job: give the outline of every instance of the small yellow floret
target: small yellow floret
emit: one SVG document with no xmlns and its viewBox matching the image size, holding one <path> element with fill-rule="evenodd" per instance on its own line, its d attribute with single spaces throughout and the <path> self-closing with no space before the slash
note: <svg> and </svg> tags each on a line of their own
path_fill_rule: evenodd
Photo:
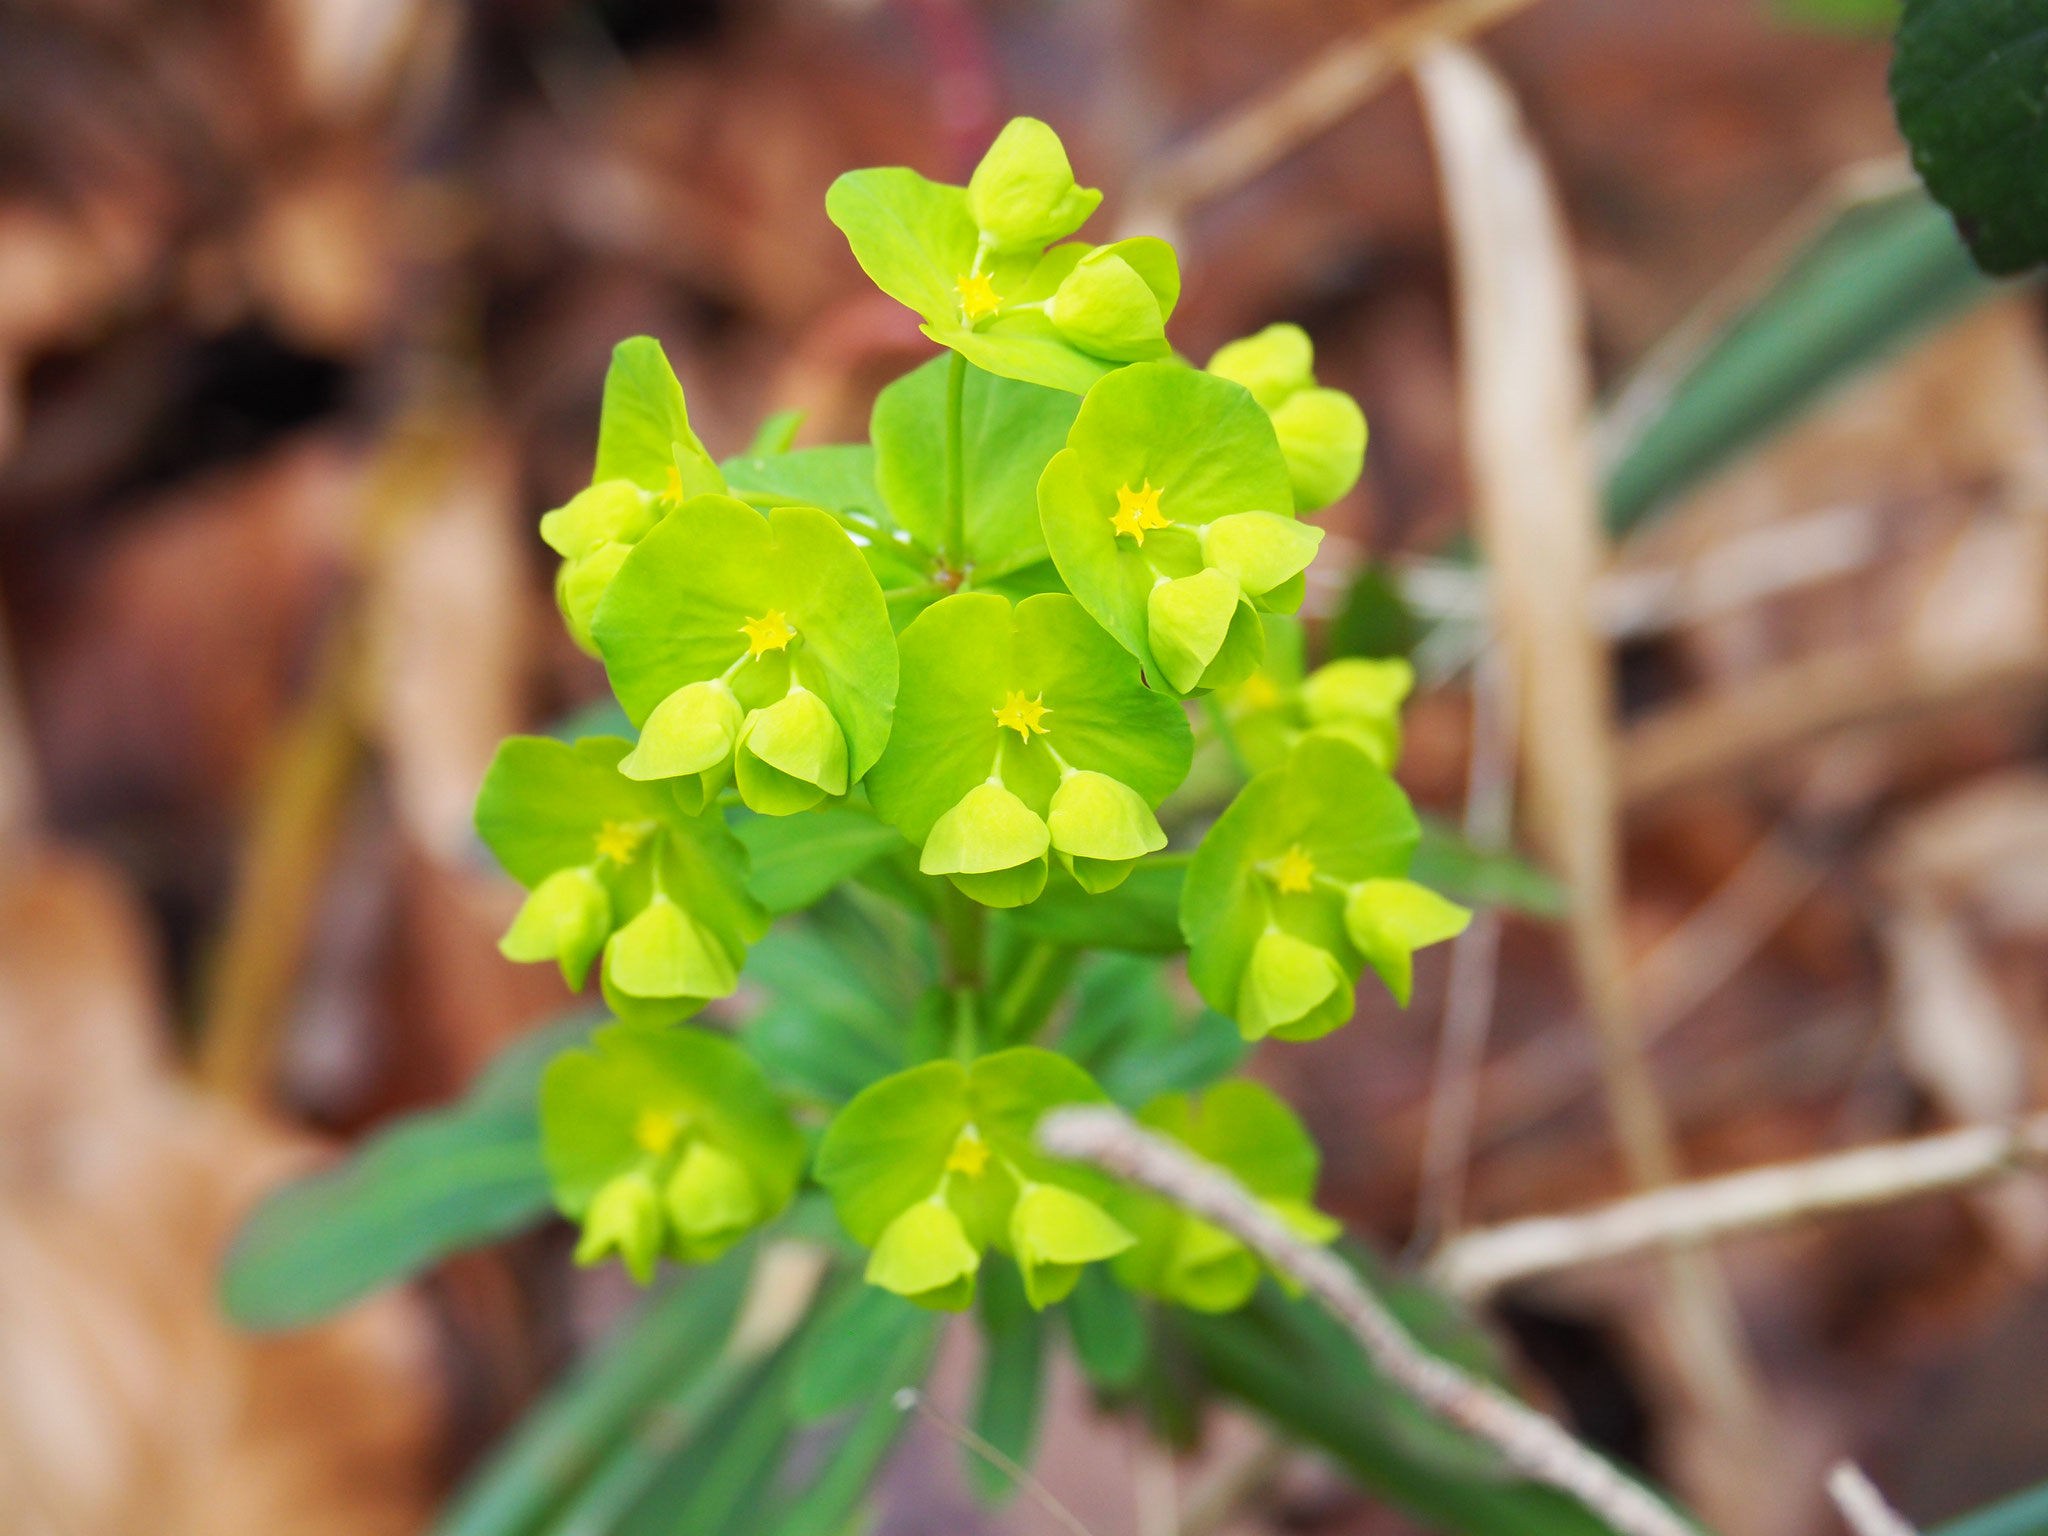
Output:
<svg viewBox="0 0 2048 1536">
<path fill-rule="evenodd" d="M 1237 695 L 1237 702 L 1247 709 L 1261 711 L 1274 709 L 1283 702 L 1283 696 L 1278 686 L 1264 670 L 1255 672 L 1240 685 Z"/>
<path fill-rule="evenodd" d="M 956 286 L 965 318 L 971 323 L 994 313 L 1002 303 L 987 274 L 970 274 L 957 279 Z"/>
<path fill-rule="evenodd" d="M 594 839 L 597 854 L 620 864 L 631 863 L 648 834 L 646 827 L 607 820 Z"/>
<path fill-rule="evenodd" d="M 684 490 L 679 468 L 672 463 L 668 467 L 665 493 L 668 499 L 679 502 L 684 499 Z"/>
<path fill-rule="evenodd" d="M 1282 894 L 1305 894 L 1312 889 L 1316 870 L 1314 862 L 1297 844 L 1290 847 L 1277 864 L 1274 873 L 1275 888 Z"/>
<path fill-rule="evenodd" d="M 677 1117 L 649 1107 L 641 1111 L 635 1126 L 634 1139 L 643 1150 L 657 1156 L 665 1152 L 674 1144 L 682 1129 Z"/>
<path fill-rule="evenodd" d="M 1049 727 L 1043 723 L 1044 717 L 1053 711 L 1042 703 L 1042 695 L 1028 700 L 1021 690 L 1009 690 L 1004 706 L 994 710 L 997 726 L 1016 730 L 1022 740 L 1028 742 L 1033 733 L 1044 734 L 1049 733 Z"/>
<path fill-rule="evenodd" d="M 797 635 L 782 611 L 770 608 L 761 618 L 747 618 L 741 627 L 741 632 L 748 638 L 750 658 L 757 658 L 768 650 L 783 650 Z"/>
<path fill-rule="evenodd" d="M 986 1168 L 990 1154 L 988 1147 L 971 1128 L 963 1131 L 953 1146 L 946 1162 L 946 1171 L 959 1173 L 969 1178 L 978 1178 Z"/>
<path fill-rule="evenodd" d="M 1126 483 L 1117 489 L 1118 510 L 1111 519 L 1116 534 L 1132 536 L 1138 545 L 1143 545 L 1145 530 L 1171 527 L 1170 521 L 1160 512 L 1159 501 L 1163 488 L 1152 488 L 1148 477 L 1138 491 L 1132 491 Z"/>
</svg>

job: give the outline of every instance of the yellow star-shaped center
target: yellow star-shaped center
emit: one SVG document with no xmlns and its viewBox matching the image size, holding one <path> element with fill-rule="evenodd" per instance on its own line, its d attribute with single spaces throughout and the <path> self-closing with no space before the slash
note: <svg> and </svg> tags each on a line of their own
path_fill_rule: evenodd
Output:
<svg viewBox="0 0 2048 1536">
<path fill-rule="evenodd" d="M 1148 477 L 1139 490 L 1134 492 L 1125 484 L 1117 489 L 1118 510 L 1111 519 L 1116 534 L 1132 536 L 1138 545 L 1143 545 L 1146 530 L 1171 526 L 1170 521 L 1160 511 L 1159 500 L 1163 488 L 1152 488 Z"/>
<path fill-rule="evenodd" d="M 1283 894 L 1300 894 L 1310 892 L 1317 871 L 1313 860 L 1297 845 L 1292 845 L 1278 862 L 1273 875 L 1277 891 Z"/>
<path fill-rule="evenodd" d="M 1033 733 L 1046 734 L 1050 728 L 1042 722 L 1053 711 L 1042 703 L 1042 695 L 1028 700 L 1021 690 L 1009 690 L 1005 704 L 994 711 L 998 728 L 1015 729 L 1023 741 L 1028 742 Z"/>
<path fill-rule="evenodd" d="M 740 631 L 748 638 L 750 658 L 756 658 L 770 650 L 783 650 L 797 634 L 782 611 L 770 608 L 762 617 L 745 619 Z"/>
<path fill-rule="evenodd" d="M 987 1145 L 970 1126 L 963 1131 L 952 1147 L 946 1163 L 946 1171 L 960 1173 L 969 1178 L 978 1178 L 986 1168 L 991 1153 Z"/>
<path fill-rule="evenodd" d="M 955 282 L 964 316 L 971 323 L 994 313 L 1002 304 L 987 274 L 973 273 L 960 278 Z"/>
<path fill-rule="evenodd" d="M 594 839 L 597 854 L 622 865 L 632 862 L 648 833 L 644 827 L 613 821 L 605 821 Z"/>
</svg>

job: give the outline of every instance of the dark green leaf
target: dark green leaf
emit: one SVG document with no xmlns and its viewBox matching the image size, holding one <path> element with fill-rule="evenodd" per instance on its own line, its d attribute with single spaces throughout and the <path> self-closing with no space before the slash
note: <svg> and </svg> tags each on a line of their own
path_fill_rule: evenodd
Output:
<svg viewBox="0 0 2048 1536">
<path fill-rule="evenodd" d="M 1563 917 L 1569 901 L 1561 885 L 1546 872 L 1515 855 L 1482 851 L 1464 840 L 1460 833 L 1440 821 L 1423 817 L 1421 838 L 1410 867 L 1409 878 L 1457 901 L 1475 907 L 1497 907 L 1541 918 Z"/>
<path fill-rule="evenodd" d="M 972 1426 L 987 1442 L 1022 1467 L 1031 1466 L 1039 1430 L 1047 1324 L 1043 1315 L 1031 1310 L 1014 1264 L 992 1256 L 982 1267 L 980 1310 L 985 1342 Z M 969 1484 L 980 1499 L 991 1504 L 1004 1502 L 1018 1491 L 1012 1475 L 970 1451 L 964 1453 Z"/>
<path fill-rule="evenodd" d="M 792 1409 L 799 1423 L 815 1422 L 851 1408 L 873 1394 L 876 1385 L 914 1336 L 927 1336 L 934 1325 L 934 1313 L 920 1309 L 889 1292 L 855 1281 L 846 1285 L 820 1315 L 800 1351 L 792 1388 Z"/>
<path fill-rule="evenodd" d="M 540 1156 L 536 1084 L 551 1057 L 586 1039 L 594 1023 L 577 1019 L 516 1042 L 487 1069 L 465 1099 L 449 1107 L 408 1116 L 376 1134 L 340 1166 L 287 1186 L 270 1196 L 245 1223 L 228 1258 L 222 1284 L 223 1305 L 240 1326 L 265 1330 L 297 1327 L 316 1321 L 381 1287 L 409 1277 L 450 1253 L 508 1235 L 536 1223 L 550 1211 L 547 1176 Z"/>
<path fill-rule="evenodd" d="M 1930 1529 L 1928 1536 L 2044 1536 L 2048 1531 L 2048 1482 L 1994 1503 Z"/>
<path fill-rule="evenodd" d="M 1085 1267 L 1073 1293 L 1061 1307 L 1082 1370 L 1099 1392 L 1124 1392 L 1135 1385 L 1143 1372 L 1147 1351 L 1147 1330 L 1143 1309 L 1134 1295 L 1118 1284 L 1102 1266 Z"/>
<path fill-rule="evenodd" d="M 1907 0 L 1896 40 L 1890 84 L 1899 125 L 1912 150 L 1914 165 L 1934 197 L 1950 210 L 1983 269 L 1993 273 L 2013 274 L 2048 259 L 2048 24 L 2038 0 Z"/>
<path fill-rule="evenodd" d="M 846 805 L 829 805 L 785 818 L 739 813 L 732 818 L 733 829 L 751 857 L 749 885 L 757 899 L 776 916 L 810 907 L 830 889 L 903 840 L 894 830 L 871 815 Z"/>
<path fill-rule="evenodd" d="M 1326 634 L 1327 652 L 1331 657 L 1356 656 L 1375 658 L 1406 656 L 1414 649 L 1421 628 L 1395 581 L 1381 564 L 1366 564 L 1353 579 L 1343 605 Z"/>
<path fill-rule="evenodd" d="M 1010 919 L 1024 933 L 1059 944 L 1153 954 L 1172 954 L 1185 947 L 1177 916 L 1188 856 L 1168 853 L 1141 860 L 1123 883 L 1105 894 L 1091 895 L 1056 868 L 1041 898 L 1010 913 Z"/>
</svg>

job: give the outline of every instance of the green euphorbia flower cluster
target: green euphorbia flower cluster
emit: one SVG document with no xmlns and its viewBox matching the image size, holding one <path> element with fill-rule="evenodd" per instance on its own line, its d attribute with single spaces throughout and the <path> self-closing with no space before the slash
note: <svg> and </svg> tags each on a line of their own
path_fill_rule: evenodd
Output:
<svg viewBox="0 0 2048 1536">
<path fill-rule="evenodd" d="M 1173 251 L 1159 240 L 1070 241 L 1098 205 L 1047 126 L 1019 118 L 962 188 L 899 169 L 855 171 L 833 185 L 827 210 L 876 284 L 915 310 L 946 353 L 881 391 L 867 443 L 791 449 L 786 429 L 720 466 L 692 433 L 681 388 L 652 339 L 621 343 L 608 374 L 592 485 L 542 520 L 566 625 L 603 664 L 632 735 L 507 741 L 479 795 L 478 832 L 529 895 L 500 945 L 512 959 L 555 962 L 572 988 L 595 966 L 614 1024 L 549 1068 L 540 1104 L 549 1171 L 586 1263 L 618 1255 L 643 1280 L 661 1257 L 700 1262 L 779 1214 L 810 1176 L 869 1255 L 868 1280 L 928 1307 L 966 1306 L 990 1252 L 1016 1265 L 1034 1307 L 1060 1302 L 1096 1262 L 1130 1289 L 1201 1310 L 1239 1306 L 1260 1281 L 1253 1255 L 1205 1223 L 1037 1152 L 1032 1128 L 1048 1108 L 1106 1097 L 1088 1070 L 1104 1043 L 1088 1020 L 1054 1031 L 1080 948 L 1159 948 L 1160 881 L 1180 879 L 1179 920 L 1195 987 L 1248 1038 L 1308 1039 L 1345 1023 L 1368 965 L 1405 1001 L 1413 949 L 1456 933 L 1466 914 L 1405 878 L 1418 827 L 1394 779 L 1406 664 L 1341 659 L 1302 679 L 1293 624 L 1322 532 L 1296 517 L 1345 493 L 1359 476 L 1366 425 L 1350 398 L 1316 383 L 1307 336 L 1276 325 L 1191 367 L 1166 342 L 1180 281 Z M 733 993 L 770 921 L 850 878 L 859 891 L 938 929 L 943 973 L 834 1061 L 779 1056 L 790 1022 L 730 1039 L 680 1021 Z M 1271 1093 L 1218 1071 L 1129 1095 L 1147 1123 L 1232 1170 L 1299 1231 L 1323 1241 L 1336 1229 L 1313 1209 L 1314 1143 Z M 1202 721 L 1220 722 L 1251 781 L 1206 832 L 1178 808 L 1196 746 L 1188 699 L 1218 690 Z"/>
</svg>

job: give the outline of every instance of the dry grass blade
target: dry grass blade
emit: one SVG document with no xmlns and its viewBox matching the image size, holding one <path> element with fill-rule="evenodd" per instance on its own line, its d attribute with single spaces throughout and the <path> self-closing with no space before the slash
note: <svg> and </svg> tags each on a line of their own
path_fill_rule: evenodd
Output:
<svg viewBox="0 0 2048 1536">
<path fill-rule="evenodd" d="M 1170 154 L 1160 165 L 1141 173 L 1131 197 L 1130 227 L 1147 230 L 1173 229 L 1188 208 L 1221 196 L 1256 176 L 1308 141 L 1333 127 L 1410 68 L 1427 49 L 1444 42 L 1462 40 L 1528 6 L 1533 0 L 1437 0 L 1330 45 L 1306 66 L 1253 99 Z"/>
<path fill-rule="evenodd" d="M 1672 1138 L 1631 1013 L 1621 926 L 1617 818 L 1608 663 L 1590 617 L 1601 555 L 1600 505 L 1586 437 L 1591 408 L 1580 297 L 1559 208 L 1544 167 L 1507 89 L 1475 54 L 1445 45 L 1424 56 L 1416 71 L 1434 142 L 1453 247 L 1465 437 L 1479 536 L 1495 579 L 1494 600 L 1519 705 L 1531 835 L 1571 891 L 1573 964 L 1598 1038 L 1607 1101 L 1630 1178 L 1639 1188 L 1667 1183 L 1678 1173 Z M 1725 1426 L 1755 1420 L 1756 1391 L 1719 1276 L 1701 1258 L 1673 1255 L 1672 1332 L 1690 1396 Z"/>
</svg>

